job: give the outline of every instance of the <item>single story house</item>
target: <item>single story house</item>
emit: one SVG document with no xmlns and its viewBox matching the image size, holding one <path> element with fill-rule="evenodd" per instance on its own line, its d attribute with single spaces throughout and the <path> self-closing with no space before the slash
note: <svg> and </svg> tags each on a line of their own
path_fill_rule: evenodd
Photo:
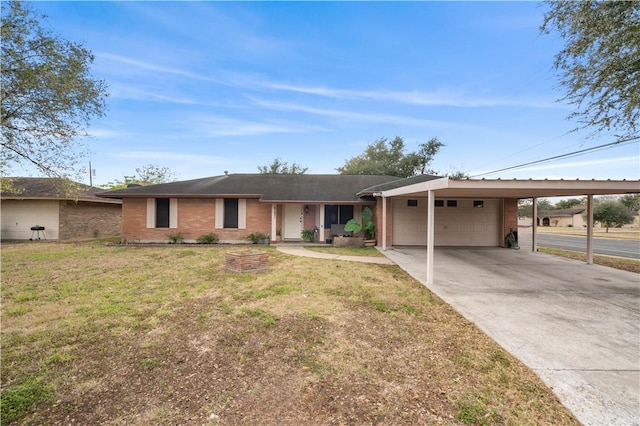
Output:
<svg viewBox="0 0 640 426">
<path fill-rule="evenodd" d="M 63 240 L 109 236 L 118 236 L 121 231 L 121 221 L 122 201 L 118 199 L 100 198 L 95 195 L 105 190 L 103 189 L 53 178 L 29 177 L 17 177 L 13 178 L 5 178 L 0 196 L 1 240 L 27 240 L 32 239 Z"/>
<path fill-rule="evenodd" d="M 258 232 L 270 235 L 273 241 L 300 241 L 302 229 L 316 229 L 316 241 L 325 242 L 352 217 L 360 221 L 362 210 L 366 205 L 373 210 L 378 246 L 385 248 L 392 245 L 495 247 L 504 246 L 505 237 L 511 229 L 517 231 L 518 224 L 517 203 L 520 198 L 631 193 L 640 191 L 639 181 L 491 180 L 458 180 L 428 175 L 421 175 L 405 179 L 391 176 L 351 175 L 226 174 L 219 176 L 140 187 L 134 187 L 98 194 L 99 197 L 121 199 L 123 203 L 122 240 L 148 242 L 167 241 L 170 233 L 181 233 L 188 242 L 213 231 L 224 242 L 242 241 L 249 233 Z"/>
<path fill-rule="evenodd" d="M 586 207 L 576 207 L 578 208 L 546 210 L 538 212 L 537 219 L 537 226 L 550 227 L 576 227 L 581 228 L 586 226 L 583 213 L 586 211 Z M 533 220 L 529 217 L 525 217 L 523 218 L 519 218 L 519 224 L 525 226 L 530 226 Z"/>
</svg>

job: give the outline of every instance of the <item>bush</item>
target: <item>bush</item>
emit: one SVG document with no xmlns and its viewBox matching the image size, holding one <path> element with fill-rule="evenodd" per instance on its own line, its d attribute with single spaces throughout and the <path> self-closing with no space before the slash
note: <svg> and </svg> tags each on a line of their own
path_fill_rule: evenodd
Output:
<svg viewBox="0 0 640 426">
<path fill-rule="evenodd" d="M 256 232 L 255 232 L 246 236 L 245 238 L 254 244 L 257 244 L 261 242 L 266 239 L 270 238 L 268 234 Z"/>
<path fill-rule="evenodd" d="M 197 243 L 204 244 L 214 244 L 218 243 L 219 239 L 217 235 L 213 233 L 203 235 L 199 236 L 196 240 Z"/>
<path fill-rule="evenodd" d="M 182 243 L 184 239 L 184 235 L 180 232 L 174 232 L 176 233 L 171 233 L 167 235 L 167 236 L 171 243 L 175 244 L 178 243 Z"/>
<path fill-rule="evenodd" d="M 315 241 L 315 230 L 313 229 L 304 229 L 306 230 L 302 230 L 301 235 L 302 239 L 305 241 L 311 242 Z"/>
<path fill-rule="evenodd" d="M 350 233 L 355 234 L 361 231 L 362 229 L 362 225 L 354 219 L 350 219 L 345 225 L 344 229 L 345 231 Z"/>
</svg>

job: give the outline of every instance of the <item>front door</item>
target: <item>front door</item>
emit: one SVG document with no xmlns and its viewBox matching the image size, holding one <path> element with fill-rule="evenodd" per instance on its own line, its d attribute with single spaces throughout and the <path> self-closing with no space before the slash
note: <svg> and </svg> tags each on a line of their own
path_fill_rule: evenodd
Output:
<svg viewBox="0 0 640 426">
<path fill-rule="evenodd" d="M 298 204 L 284 204 L 284 223 L 283 238 L 286 240 L 301 240 L 302 222 L 302 206 Z"/>
</svg>

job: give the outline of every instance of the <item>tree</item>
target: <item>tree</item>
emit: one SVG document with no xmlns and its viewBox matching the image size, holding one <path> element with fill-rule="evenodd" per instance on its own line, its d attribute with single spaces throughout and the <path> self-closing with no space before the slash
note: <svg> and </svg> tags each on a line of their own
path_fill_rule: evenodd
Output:
<svg viewBox="0 0 640 426">
<path fill-rule="evenodd" d="M 625 205 L 619 201 L 601 201 L 594 204 L 593 218 L 595 222 L 599 222 L 606 227 L 606 232 L 608 233 L 610 227 L 620 227 L 626 224 L 632 223 L 634 219 L 633 215 Z"/>
<path fill-rule="evenodd" d="M 532 199 L 520 199 L 518 203 L 518 217 L 532 217 L 533 213 L 533 204 Z M 537 199 L 537 209 L 538 213 L 544 211 L 548 211 L 554 209 L 554 205 L 549 201 L 543 198 Z"/>
<path fill-rule="evenodd" d="M 556 1 L 547 0 L 549 11 L 545 14 L 541 32 L 547 35 L 556 29 L 567 44 L 556 56 L 554 66 L 559 73 L 560 81 L 567 91 L 563 99 L 577 108 L 568 118 L 577 118 L 582 124 L 581 128 L 590 127 L 597 133 L 611 130 L 617 132 L 620 140 L 636 136 L 640 119 L 640 36 L 640 1 L 608 1 L 588 0 L 578 1 L 566 0 Z"/>
<path fill-rule="evenodd" d="M 41 26 L 33 10 L 23 6 L 20 1 L 15 0 L 2 3 L 2 20 L 0 31 L 2 40 L 1 55 L 1 116 L 0 129 L 2 134 L 0 159 L 3 169 L 10 164 L 31 164 L 47 176 L 66 176 L 73 171 L 81 155 L 77 149 L 77 138 L 85 134 L 91 118 L 103 116 L 106 108 L 106 82 L 91 77 L 89 68 L 95 57 L 80 44 L 63 40 Z"/>
<path fill-rule="evenodd" d="M 640 194 L 632 194 L 626 195 L 621 197 L 619 201 L 633 214 L 638 214 L 640 211 Z"/>
<path fill-rule="evenodd" d="M 101 186 L 106 189 L 113 190 L 122 189 L 126 188 L 130 185 L 139 185 L 144 186 L 165 183 L 175 181 L 176 177 L 176 173 L 172 171 L 167 167 L 150 164 L 135 169 L 136 174 L 131 176 L 124 176 L 124 180 L 118 180 L 118 179 Z"/>
<path fill-rule="evenodd" d="M 259 174 L 304 174 L 308 171 L 308 167 L 304 167 L 294 162 L 290 167 L 287 162 L 283 161 L 279 158 L 275 158 L 269 165 L 263 166 L 258 166 Z"/>
<path fill-rule="evenodd" d="M 556 210 L 557 209 L 569 209 L 576 206 L 582 205 L 586 205 L 586 199 L 579 199 L 573 198 L 571 199 L 567 199 L 558 201 L 555 205 Z"/>
<path fill-rule="evenodd" d="M 352 175 L 384 175 L 395 176 L 404 178 L 426 173 L 436 174 L 428 167 L 433 158 L 444 144 L 436 138 L 432 138 L 428 141 L 419 145 L 419 149 L 414 152 L 405 153 L 405 143 L 401 137 L 396 136 L 391 142 L 386 138 L 382 138 L 368 145 L 363 153 L 346 161 L 344 165 L 335 169 L 341 174 Z"/>
</svg>

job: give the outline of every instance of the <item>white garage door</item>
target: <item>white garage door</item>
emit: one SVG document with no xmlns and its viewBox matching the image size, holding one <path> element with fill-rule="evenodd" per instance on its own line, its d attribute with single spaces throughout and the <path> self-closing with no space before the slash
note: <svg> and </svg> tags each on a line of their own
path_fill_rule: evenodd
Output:
<svg viewBox="0 0 640 426">
<path fill-rule="evenodd" d="M 392 245 L 426 245 L 427 241 L 427 198 L 412 199 L 394 198 L 392 205 Z"/>
<path fill-rule="evenodd" d="M 17 200 L 3 200 L 0 205 L 1 209 L 1 239 L 27 240 L 37 235 L 31 231 L 31 227 L 39 225 L 45 227 L 46 239 L 57 240 L 59 235 L 58 227 L 59 225 L 59 201 Z M 43 238 L 42 231 L 41 238 Z"/>
<path fill-rule="evenodd" d="M 448 200 L 436 199 L 434 223 L 434 245 L 439 246 L 499 246 L 499 229 L 500 225 L 499 206 L 499 200 L 478 200 L 466 199 Z M 427 237 L 427 198 L 410 199 L 394 198 L 392 205 L 392 227 L 392 245 L 426 245 Z"/>
<path fill-rule="evenodd" d="M 440 200 L 442 207 L 436 207 L 434 222 L 434 245 L 439 246 L 461 246 L 492 247 L 499 246 L 499 229 L 500 225 L 499 206 L 499 200 L 478 200 L 466 199 L 448 200 Z"/>
</svg>

